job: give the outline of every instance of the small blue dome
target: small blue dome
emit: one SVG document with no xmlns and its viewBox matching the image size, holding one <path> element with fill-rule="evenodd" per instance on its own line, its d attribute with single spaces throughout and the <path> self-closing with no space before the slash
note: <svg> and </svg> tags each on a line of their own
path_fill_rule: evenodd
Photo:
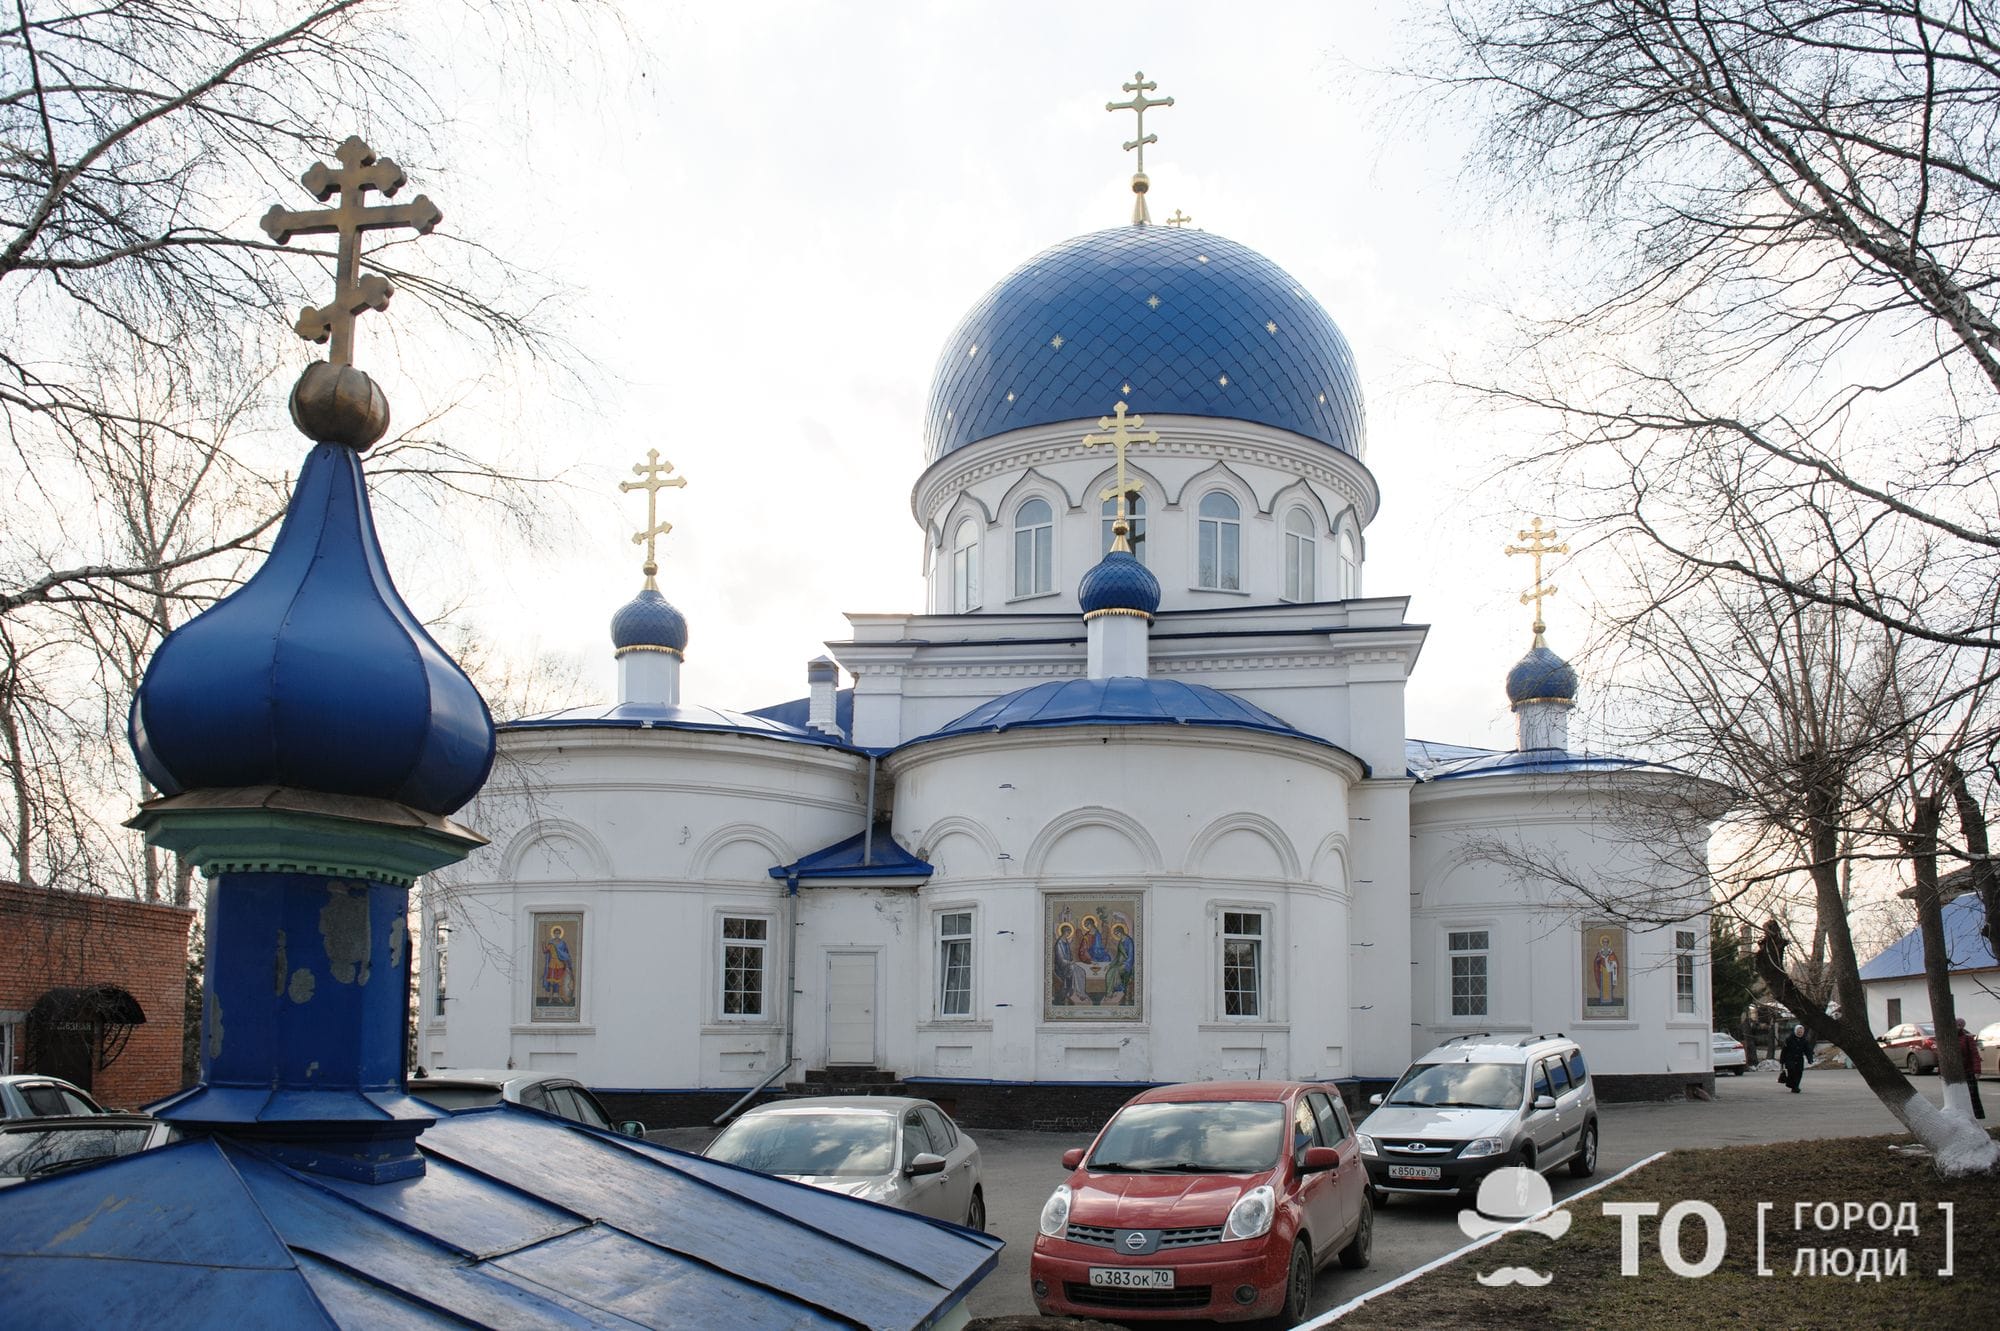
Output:
<svg viewBox="0 0 2000 1331">
<path fill-rule="evenodd" d="M 309 454 L 270 556 L 245 585 L 171 634 L 156 651 L 132 703 L 129 739 L 144 774 L 162 793 L 268 785 L 386 799 L 434 814 L 450 814 L 473 798 L 495 758 L 495 731 L 479 691 L 404 606 L 389 575 L 373 530 L 359 454 L 344 445 L 321 444 Z"/>
<path fill-rule="evenodd" d="M 1510 701 L 1517 706 L 1530 701 L 1555 701 L 1574 702 L 1578 688 L 1578 675 L 1571 666 L 1545 645 L 1537 644 L 1507 673 L 1506 688 Z"/>
<path fill-rule="evenodd" d="M 661 648 L 683 653 L 688 640 L 686 619 L 656 589 L 648 588 L 643 590 L 614 614 L 611 623 L 611 634 L 614 647 L 620 651 L 637 647 Z"/>
<path fill-rule="evenodd" d="M 1151 225 L 1128 225 L 1073 238 L 1038 255 L 1001 281 L 968 313 L 944 345 L 933 381 L 925 426 L 928 462 L 970 443 L 1021 427 L 1102 417 L 1124 395 L 1143 415 L 1180 414 L 1242 420 L 1289 430 L 1360 457 L 1366 432 L 1359 377 L 1346 340 L 1320 305 L 1288 274 L 1255 251 L 1213 233 Z"/>
<path fill-rule="evenodd" d="M 1157 578 L 1130 552 L 1114 551 L 1086 573 L 1079 586 L 1079 603 L 1086 616 L 1094 612 L 1113 609 L 1136 611 L 1151 616 L 1159 609 L 1161 589 Z"/>
</svg>

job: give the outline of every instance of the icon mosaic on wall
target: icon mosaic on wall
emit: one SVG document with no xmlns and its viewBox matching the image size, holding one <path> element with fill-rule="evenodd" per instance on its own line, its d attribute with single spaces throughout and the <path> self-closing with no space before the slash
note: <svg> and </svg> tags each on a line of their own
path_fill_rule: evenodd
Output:
<svg viewBox="0 0 2000 1331">
<path fill-rule="evenodd" d="M 578 1002 L 583 954 L 583 917 L 581 913 L 538 913 L 533 914 L 534 970 L 531 1016 L 534 1021 L 574 1022 L 579 1019 Z"/>
<path fill-rule="evenodd" d="M 1583 1018 L 1624 1019 L 1629 1015 L 1627 980 L 1627 933 L 1622 925 L 1600 921 L 1584 921 L 1581 930 L 1583 996 Z"/>
<path fill-rule="evenodd" d="M 1141 899 L 1137 894 L 1063 893 L 1044 897 L 1045 939 L 1048 963 L 1043 1020 L 1139 1020 L 1141 1016 Z"/>
</svg>

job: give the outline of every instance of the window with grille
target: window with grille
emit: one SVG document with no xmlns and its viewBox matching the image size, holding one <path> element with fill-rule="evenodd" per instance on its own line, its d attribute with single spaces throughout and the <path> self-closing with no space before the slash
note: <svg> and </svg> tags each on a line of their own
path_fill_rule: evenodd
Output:
<svg viewBox="0 0 2000 1331">
<path fill-rule="evenodd" d="M 721 1015 L 726 1018 L 761 1018 L 765 1012 L 765 981 L 769 922 L 764 918 L 725 916 L 721 921 Z"/>
<path fill-rule="evenodd" d="M 1482 1017 L 1488 1015 L 1489 979 L 1489 934 L 1484 929 L 1448 932 L 1448 949 L 1451 981 L 1450 1008 L 1452 1017 Z"/>
<path fill-rule="evenodd" d="M 1675 935 L 1676 949 L 1675 963 L 1676 1011 L 1680 1014 L 1694 1014 L 1698 1009 L 1695 973 L 1696 932 L 1691 930 L 1678 930 Z"/>
<path fill-rule="evenodd" d="M 969 1017 L 972 1012 L 972 938 L 973 916 L 970 911 L 943 913 L 937 916 L 939 989 L 938 998 L 938 1014 L 942 1017 Z"/>
<path fill-rule="evenodd" d="M 1260 912 L 1224 912 L 1222 918 L 1222 987 L 1223 1015 L 1230 1017 L 1255 1018 L 1262 1015 L 1262 950 L 1265 919 Z"/>
</svg>

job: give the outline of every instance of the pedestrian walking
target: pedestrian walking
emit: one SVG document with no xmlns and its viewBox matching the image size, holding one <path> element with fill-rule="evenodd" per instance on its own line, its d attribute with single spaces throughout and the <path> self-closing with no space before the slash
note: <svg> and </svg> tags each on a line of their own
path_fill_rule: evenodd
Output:
<svg viewBox="0 0 2000 1331">
<path fill-rule="evenodd" d="M 1807 1036 L 1805 1026 L 1795 1025 L 1792 1035 L 1786 1039 L 1779 1055 L 1782 1070 L 1780 1080 L 1795 1093 L 1800 1093 L 1804 1069 L 1813 1052 L 1813 1041 Z"/>
<path fill-rule="evenodd" d="M 1977 1040 L 1967 1028 L 1965 1019 L 1959 1016 L 1956 1020 L 1958 1042 L 1974 1119 L 1985 1119 L 1985 1115 L 1979 1089 L 1978 1081 L 1982 1068 L 1982 1056 Z"/>
</svg>

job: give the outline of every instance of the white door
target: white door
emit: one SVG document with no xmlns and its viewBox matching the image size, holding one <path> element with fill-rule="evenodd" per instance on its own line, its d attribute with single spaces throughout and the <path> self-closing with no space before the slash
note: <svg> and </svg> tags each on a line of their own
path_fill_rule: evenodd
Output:
<svg viewBox="0 0 2000 1331">
<path fill-rule="evenodd" d="M 875 1021 L 877 977 L 877 958 L 874 952 L 828 952 L 827 957 L 827 1065 L 873 1066 L 876 1062 Z"/>
</svg>

